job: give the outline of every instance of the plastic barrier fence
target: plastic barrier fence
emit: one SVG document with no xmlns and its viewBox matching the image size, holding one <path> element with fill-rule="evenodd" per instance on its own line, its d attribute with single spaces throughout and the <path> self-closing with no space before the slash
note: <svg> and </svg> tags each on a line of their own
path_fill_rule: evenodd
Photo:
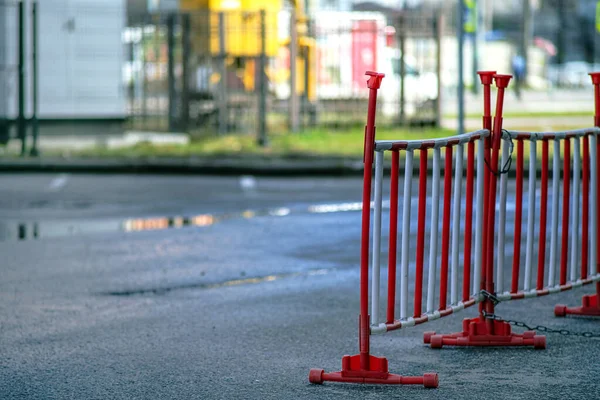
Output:
<svg viewBox="0 0 600 400">
<path fill-rule="evenodd" d="M 359 355 L 342 357 L 342 371 L 327 373 L 320 369 L 312 369 L 309 374 L 310 382 L 336 381 L 362 383 L 421 384 L 427 387 L 438 387 L 437 374 L 429 373 L 413 378 L 388 373 L 387 359 L 370 355 L 370 336 L 435 320 L 479 303 L 479 317 L 464 320 L 462 331 L 450 334 L 425 333 L 423 341 L 438 349 L 445 345 L 470 346 L 532 346 L 538 349 L 546 348 L 546 339 L 532 331 L 515 334 L 507 322 L 494 318 L 494 307 L 498 302 L 547 295 L 596 282 L 597 295 L 583 297 L 583 307 L 556 306 L 555 314 L 600 315 L 600 245 L 598 231 L 600 214 L 597 193 L 600 165 L 598 161 L 600 127 L 562 132 L 520 132 L 502 130 L 503 94 L 512 76 L 483 71 L 479 73 L 484 91 L 483 130 L 440 139 L 409 141 L 375 141 L 375 113 L 377 93 L 384 75 L 367 71 L 370 92 L 365 139 L 362 216 L 359 335 Z M 390 184 L 388 229 L 382 228 L 383 186 Z M 596 108 L 595 126 L 600 126 L 600 73 L 594 73 Z M 496 111 L 492 126 L 490 87 L 494 80 L 497 88 Z M 383 178 L 384 162 L 391 162 L 391 177 Z M 387 274 L 381 272 L 382 256 L 387 251 Z M 508 227 L 514 235 L 512 243 L 506 241 Z M 509 198 L 509 174 L 514 188 Z M 528 150 L 528 168 L 523 164 Z M 385 232 L 388 236 L 387 246 L 383 244 Z M 371 230 L 371 203 L 373 207 L 373 218 Z"/>
</svg>

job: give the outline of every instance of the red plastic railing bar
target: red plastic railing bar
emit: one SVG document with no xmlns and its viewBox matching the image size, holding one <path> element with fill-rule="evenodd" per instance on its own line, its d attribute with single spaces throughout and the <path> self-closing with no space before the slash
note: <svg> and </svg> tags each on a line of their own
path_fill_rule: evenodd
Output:
<svg viewBox="0 0 600 400">
<path fill-rule="evenodd" d="M 442 234 L 442 254 L 441 265 L 440 288 L 440 310 L 446 309 L 447 301 L 447 292 L 448 274 L 449 256 L 450 234 L 450 221 L 452 177 L 452 146 L 446 147 L 445 156 L 444 187 L 444 202 L 443 211 Z"/>
<path fill-rule="evenodd" d="M 566 284 L 567 280 L 568 241 L 569 237 L 569 218 L 570 186 L 570 139 L 565 139 L 563 143 L 564 147 L 563 162 L 563 196 L 562 233 L 560 273 L 560 285 Z"/>
<path fill-rule="evenodd" d="M 517 139 L 517 151 L 516 174 L 516 187 L 515 210 L 514 238 L 513 249 L 513 258 L 511 286 L 511 292 L 515 294 L 518 290 L 520 265 L 521 245 L 522 219 L 523 192 L 524 144 L 522 139 Z"/>
<path fill-rule="evenodd" d="M 581 253 L 581 279 L 586 279 L 588 274 L 589 250 L 589 192 L 590 170 L 589 141 L 589 136 L 587 135 L 583 137 L 583 149 L 582 172 L 582 246 Z"/>
<path fill-rule="evenodd" d="M 416 258 L 416 270 L 415 287 L 414 310 L 414 317 L 420 316 L 422 312 L 422 297 L 423 277 L 424 259 L 425 237 L 426 206 L 427 190 L 427 149 L 420 149 L 420 156 L 419 188 L 418 217 L 417 241 Z"/>
<path fill-rule="evenodd" d="M 476 131 L 442 138 L 423 140 L 379 140 L 375 142 L 375 150 L 379 151 L 390 150 L 405 150 L 409 149 L 416 150 L 427 149 L 437 147 L 444 147 L 467 143 L 488 137 L 491 131 L 484 129 Z"/>
<path fill-rule="evenodd" d="M 437 311 L 435 314 L 431 313 L 424 314 L 416 318 L 411 318 L 407 320 L 396 320 L 391 323 L 385 323 L 385 331 L 391 331 L 418 325 L 422 324 L 426 322 L 431 321 L 445 317 L 451 315 L 459 310 L 465 309 L 470 307 L 480 302 L 480 298 L 476 297 L 475 298 L 471 298 L 461 304 L 461 307 L 452 307 L 452 306 L 440 311 Z M 377 329 L 379 327 L 371 327 L 373 328 Z"/>
<path fill-rule="evenodd" d="M 594 127 L 586 128 L 573 130 L 549 132 L 545 131 L 535 132 L 531 132 L 512 130 L 505 130 L 503 134 L 503 138 L 509 138 L 516 139 L 533 140 L 531 139 L 540 140 L 567 139 L 566 138 L 571 139 L 577 137 L 583 137 L 592 134 L 600 135 L 600 128 Z"/>
<path fill-rule="evenodd" d="M 467 146 L 467 165 L 466 188 L 466 194 L 465 227 L 463 268 L 463 301 L 467 301 L 470 297 L 471 277 L 471 257 L 472 235 L 473 203 L 474 166 L 475 164 L 475 142 L 469 142 Z"/>
<path fill-rule="evenodd" d="M 594 199 L 594 206 L 597 207 L 596 216 L 596 225 L 597 229 L 596 236 L 596 273 L 600 273 L 600 202 L 598 199 Z M 595 85 L 596 93 L 596 110 L 599 114 L 595 114 L 598 116 L 596 123 L 600 126 L 600 104 L 600 85 Z M 596 176 L 597 184 L 600 184 L 600 159 L 597 159 L 596 162 Z M 596 157 L 600 158 L 600 138 L 596 137 Z M 600 282 L 598 282 L 596 286 L 596 290 L 599 301 L 600 299 Z M 597 303 L 600 304 L 600 301 Z"/>
<path fill-rule="evenodd" d="M 536 289 L 541 290 L 544 286 L 544 269 L 545 265 L 546 243 L 547 215 L 548 189 L 548 166 L 549 144 L 547 140 L 542 140 L 542 160 L 541 183 L 540 223 L 538 255 L 538 261 L 537 282 Z"/>
<path fill-rule="evenodd" d="M 387 317 L 386 321 L 389 323 L 394 321 L 396 289 L 397 245 L 398 204 L 399 166 L 399 151 L 392 151 L 392 158 L 390 184 L 390 217 L 389 240 L 388 267 L 388 289 L 387 312 Z"/>
<path fill-rule="evenodd" d="M 600 274 L 581 280 L 574 282 L 569 282 L 565 284 L 558 285 L 552 288 L 544 288 L 540 290 L 533 290 L 528 292 L 520 291 L 516 293 L 504 293 L 496 295 L 497 299 L 502 302 L 514 300 L 519 300 L 528 298 L 539 297 L 559 292 L 567 291 L 594 283 L 600 282 Z"/>
</svg>

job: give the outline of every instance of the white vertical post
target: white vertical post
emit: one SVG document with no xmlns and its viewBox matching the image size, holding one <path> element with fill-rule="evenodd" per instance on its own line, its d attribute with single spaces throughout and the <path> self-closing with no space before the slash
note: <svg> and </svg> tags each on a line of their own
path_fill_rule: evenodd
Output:
<svg viewBox="0 0 600 400">
<path fill-rule="evenodd" d="M 504 271 L 505 249 L 506 212 L 507 187 L 508 181 L 507 173 L 502 173 L 501 177 L 500 186 L 499 212 L 498 229 L 498 236 L 497 267 L 496 284 L 498 293 L 502 293 L 504 290 Z M 501 165 L 503 169 L 506 164 L 509 156 L 509 146 L 504 139 L 502 142 L 502 152 Z"/>
<path fill-rule="evenodd" d="M 535 209 L 536 172 L 536 143 L 535 139 L 531 139 L 530 142 L 529 176 L 528 195 L 528 218 L 527 231 L 526 254 L 525 270 L 524 289 L 525 291 L 530 290 L 531 286 L 533 264 L 534 254 L 533 256 L 534 241 Z"/>
<path fill-rule="evenodd" d="M 464 144 L 459 144 L 457 147 L 455 162 L 455 170 L 453 204 L 453 215 L 452 238 L 451 272 L 451 304 L 458 304 L 458 280 L 459 258 L 460 227 L 461 204 L 463 165 Z"/>
<path fill-rule="evenodd" d="M 438 231 L 439 223 L 439 207 L 440 201 L 439 197 L 440 187 L 440 148 L 433 148 L 433 171 L 432 194 L 432 210 L 430 226 L 430 250 L 429 259 L 428 280 L 427 303 L 427 312 L 430 313 L 434 311 L 434 302 L 436 281 L 437 261 L 437 252 L 439 229 Z"/>
<path fill-rule="evenodd" d="M 379 318 L 380 280 L 380 263 L 381 241 L 381 227 L 382 205 L 383 151 L 375 151 L 375 171 L 374 194 L 374 212 L 372 254 L 372 279 L 371 324 L 379 324 Z"/>
<path fill-rule="evenodd" d="M 560 145 L 559 140 L 555 139 L 553 142 L 553 161 L 552 200 L 551 240 L 550 247 L 550 260 L 548 280 L 548 286 L 550 287 L 554 286 L 555 282 L 556 273 L 558 265 L 558 234 L 559 212 L 559 185 L 561 168 L 560 167 Z"/>
<path fill-rule="evenodd" d="M 473 294 L 479 293 L 480 288 L 480 277 L 482 265 L 482 252 L 483 230 L 483 224 L 484 184 L 484 176 L 485 172 L 484 161 L 484 143 L 485 139 L 480 139 L 477 144 L 478 148 L 477 159 L 477 172 L 476 195 L 477 200 L 476 207 L 475 240 L 475 255 L 473 277 Z"/>
<path fill-rule="evenodd" d="M 571 252 L 570 275 L 570 281 L 575 282 L 576 278 L 577 267 L 580 256 L 578 245 L 579 245 L 579 216 L 580 180 L 580 137 L 574 137 L 573 160 L 573 188 L 571 210 L 572 217 L 571 224 Z"/>
<path fill-rule="evenodd" d="M 598 233 L 597 220 L 597 186 L 598 182 L 597 171 L 597 148 L 596 150 L 597 137 L 595 133 L 590 136 L 590 145 L 591 147 L 590 152 L 591 188 L 590 215 L 591 222 L 590 226 L 591 230 L 590 239 L 590 255 L 589 259 L 590 271 L 592 275 L 597 273 L 596 268 L 597 259 L 596 254 L 597 254 L 596 243 Z"/>
<path fill-rule="evenodd" d="M 408 317 L 408 285 L 409 281 L 408 272 L 410 241 L 410 225 L 411 203 L 411 199 L 413 160 L 413 150 L 407 150 L 406 152 L 404 184 L 403 213 L 402 244 L 400 286 L 401 290 L 400 303 L 400 319 L 404 319 Z"/>
</svg>

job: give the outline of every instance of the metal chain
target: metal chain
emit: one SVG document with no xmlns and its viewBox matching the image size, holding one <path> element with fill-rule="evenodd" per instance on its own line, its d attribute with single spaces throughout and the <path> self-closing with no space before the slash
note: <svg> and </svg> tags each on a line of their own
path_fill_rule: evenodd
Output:
<svg viewBox="0 0 600 400">
<path fill-rule="evenodd" d="M 509 139 L 509 155 L 508 159 L 502 167 L 500 171 L 496 172 L 489 164 L 486 158 L 484 158 L 485 165 L 492 174 L 498 177 L 503 174 L 507 174 L 510 170 L 512 163 L 512 155 L 514 150 L 514 146 L 513 139 L 509 132 L 505 129 L 501 130 L 508 135 Z"/>
<path fill-rule="evenodd" d="M 505 322 L 518 327 L 522 327 L 528 330 L 543 332 L 548 333 L 555 333 L 560 334 L 566 336 L 575 336 L 589 338 L 600 338 L 600 333 L 584 332 L 575 332 L 564 329 L 554 329 L 544 326 L 540 325 L 534 326 L 530 326 L 524 322 L 504 319 L 498 315 L 491 313 L 487 313 L 484 309 L 482 312 L 484 317 L 488 319 L 500 321 Z"/>
</svg>

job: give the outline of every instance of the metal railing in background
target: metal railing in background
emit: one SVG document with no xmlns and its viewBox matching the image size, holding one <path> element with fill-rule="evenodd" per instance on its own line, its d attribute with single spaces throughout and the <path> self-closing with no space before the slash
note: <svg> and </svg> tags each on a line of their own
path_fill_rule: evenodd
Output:
<svg viewBox="0 0 600 400">
<path fill-rule="evenodd" d="M 137 129 L 183 131 L 205 135 L 232 133 L 255 134 L 259 143 L 265 143 L 267 132 L 295 131 L 311 126 L 341 127 L 361 123 L 358 117 L 365 96 L 361 88 L 364 70 L 384 70 L 394 89 L 383 99 L 378 111 L 381 126 L 402 123 L 420 125 L 439 125 L 441 111 L 440 106 L 441 37 L 444 32 L 443 18 L 433 13 L 400 18 L 387 16 L 382 13 L 324 12 L 307 22 L 307 32 L 300 34 L 292 28 L 296 19 L 295 13 L 259 11 L 245 12 L 213 12 L 199 11 L 141 15 L 131 19 L 124 36 L 130 53 L 126 65 L 128 105 L 131 126 Z"/>
<path fill-rule="evenodd" d="M 26 3 L 22 1 L 5 1 L 0 3 L 0 66 L 0 144 L 6 144 L 13 136 L 18 138 L 21 143 L 20 153 L 24 156 L 27 152 L 27 142 L 28 130 L 31 129 L 33 138 L 30 155 L 38 155 L 37 143 L 38 133 L 38 32 L 38 2 Z M 27 100 L 30 95 L 32 100 Z"/>
</svg>

